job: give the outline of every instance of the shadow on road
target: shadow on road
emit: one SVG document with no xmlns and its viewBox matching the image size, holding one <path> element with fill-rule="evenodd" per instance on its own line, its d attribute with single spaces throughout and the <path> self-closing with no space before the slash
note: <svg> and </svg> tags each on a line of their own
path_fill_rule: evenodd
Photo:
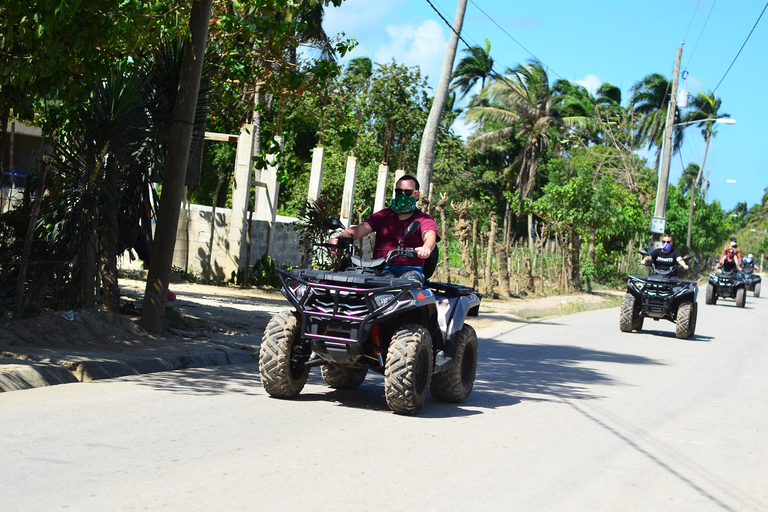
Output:
<svg viewBox="0 0 768 512">
<path fill-rule="evenodd" d="M 519 400 L 536 400 L 591 399 L 600 397 L 586 390 L 587 386 L 595 384 L 620 384 L 610 377 L 584 364 L 593 361 L 637 365 L 657 365 L 663 363 L 640 356 L 588 349 L 572 345 L 553 345 L 510 343 L 501 343 L 492 339 L 480 339 L 481 354 L 475 390 L 482 394 L 504 394 L 515 397 Z"/>
<path fill-rule="evenodd" d="M 493 339 L 481 338 L 478 369 L 473 391 L 468 401 L 462 404 L 450 404 L 438 402 L 431 397 L 419 417 L 428 418 L 455 417 L 481 414 L 484 410 L 513 406 L 524 400 L 594 399 L 600 397 L 587 390 L 594 384 L 621 384 L 605 374 L 589 367 L 588 362 L 612 363 L 634 365 L 655 365 L 663 363 L 640 356 L 587 349 L 571 345 L 556 345 L 501 343 Z M 147 375 L 136 381 L 140 384 L 175 393 L 227 394 L 232 393 L 266 396 L 260 384 L 257 363 L 214 368 L 191 369 Z M 312 368 L 306 388 L 292 402 L 323 401 L 341 406 L 390 413 L 384 395 L 383 377 L 370 371 L 362 387 L 353 391 L 336 390 L 326 387 L 318 368 Z"/>
</svg>

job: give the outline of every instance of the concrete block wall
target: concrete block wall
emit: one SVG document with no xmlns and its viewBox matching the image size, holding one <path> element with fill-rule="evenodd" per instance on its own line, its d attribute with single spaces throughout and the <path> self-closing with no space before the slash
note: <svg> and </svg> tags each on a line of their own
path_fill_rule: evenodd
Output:
<svg viewBox="0 0 768 512">
<path fill-rule="evenodd" d="M 209 249 L 212 208 L 208 206 L 196 205 L 189 205 L 189 215 L 186 206 L 181 209 L 174 254 L 174 266 L 202 275 L 207 259 Z M 231 209 L 217 208 L 214 226 L 212 265 L 214 279 L 221 280 L 229 279 L 233 270 L 237 270 L 230 259 L 229 224 L 231 217 Z M 278 264 L 286 266 L 298 266 L 301 262 L 301 249 L 293 223 L 295 218 L 278 216 L 273 226 L 274 232 L 273 246 L 270 251 L 270 256 L 276 260 Z M 270 226 L 268 221 L 254 221 L 251 230 L 251 265 L 266 252 Z M 242 268 L 245 264 L 234 258 L 238 266 Z"/>
</svg>

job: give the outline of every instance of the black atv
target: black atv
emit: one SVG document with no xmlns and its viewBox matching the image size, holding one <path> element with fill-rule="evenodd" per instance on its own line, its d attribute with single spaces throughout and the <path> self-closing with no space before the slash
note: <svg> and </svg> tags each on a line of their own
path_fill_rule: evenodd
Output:
<svg viewBox="0 0 768 512">
<path fill-rule="evenodd" d="M 280 398 L 293 398 L 302 391 L 312 367 L 321 365 L 322 377 L 329 386 L 339 389 L 355 389 L 362 384 L 369 370 L 383 375 L 387 405 L 398 414 L 416 414 L 422 409 L 430 391 L 436 400 L 457 403 L 464 402 L 470 396 L 475 378 L 478 356 L 477 336 L 473 328 L 464 322 L 467 316 L 478 316 L 481 297 L 471 288 L 424 280 L 420 273 L 412 272 L 397 278 L 383 268 L 397 256 L 413 257 L 415 249 L 401 247 L 390 252 L 386 258 L 367 260 L 352 254 L 351 238 L 339 238 L 339 244 L 331 247 L 343 254 L 337 271 L 306 269 L 279 272 L 283 292 L 295 310 L 275 315 L 266 328 L 262 341 L 259 360 L 262 385 L 269 395 Z M 343 227 L 337 219 L 327 219 L 325 225 L 330 228 Z M 417 229 L 418 221 L 408 227 L 403 238 Z"/>
<path fill-rule="evenodd" d="M 739 275 L 744 279 L 747 291 L 752 291 L 753 297 L 757 298 L 760 297 L 761 283 L 761 276 L 754 273 L 754 265 L 744 265 L 743 270 Z"/>
<path fill-rule="evenodd" d="M 680 268 L 678 264 L 667 271 L 656 269 L 652 262 L 648 262 L 650 267 L 648 276 L 629 275 L 627 290 L 622 302 L 619 327 L 622 332 L 641 331 L 645 317 L 651 318 L 655 321 L 666 319 L 676 324 L 675 334 L 677 338 L 686 339 L 694 336 L 697 318 L 697 300 L 698 288 L 696 283 L 682 280 L 674 276 L 675 272 Z M 640 254 L 648 256 L 647 251 L 640 249 Z M 693 257 L 687 254 L 683 259 L 687 261 Z"/>
<path fill-rule="evenodd" d="M 709 274 L 709 282 L 706 289 L 705 303 L 713 305 L 717 303 L 718 298 L 731 298 L 735 299 L 735 305 L 742 308 L 745 307 L 747 287 L 744 277 L 739 273 L 734 271 Z"/>
</svg>

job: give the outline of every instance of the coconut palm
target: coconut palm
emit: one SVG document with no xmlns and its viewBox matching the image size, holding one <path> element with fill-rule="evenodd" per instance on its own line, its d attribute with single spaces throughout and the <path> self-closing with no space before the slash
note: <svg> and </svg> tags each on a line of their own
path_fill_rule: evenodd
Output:
<svg viewBox="0 0 768 512">
<path fill-rule="evenodd" d="M 453 82 L 450 87 L 451 92 L 458 90 L 460 94 L 459 99 L 463 99 L 474 87 L 479 80 L 481 84 L 481 88 L 485 88 L 485 81 L 494 75 L 493 68 L 494 61 L 490 56 L 491 43 L 486 39 L 484 48 L 480 46 L 475 46 L 462 50 L 467 55 L 460 60 L 453 73 L 452 78 Z"/>
<path fill-rule="evenodd" d="M 661 74 L 655 73 L 646 76 L 630 88 L 632 95 L 629 101 L 629 109 L 642 116 L 638 129 L 638 135 L 640 139 L 647 143 L 648 150 L 656 146 L 656 156 L 654 168 L 658 171 L 661 155 L 661 151 L 666 122 L 667 110 L 670 104 L 670 93 L 672 84 Z M 676 131 L 675 141 L 672 148 L 673 153 L 677 152 L 682 142 L 682 129 Z M 675 123 L 679 122 L 679 113 L 675 111 Z"/>
<path fill-rule="evenodd" d="M 516 185 L 523 198 L 531 199 L 537 170 L 546 149 L 550 141 L 547 131 L 552 127 L 561 125 L 574 126 L 585 120 L 582 116 L 560 117 L 556 108 L 556 100 L 549 85 L 548 76 L 542 63 L 534 59 L 526 65 L 519 65 L 513 69 L 508 69 L 504 77 L 498 77 L 482 91 L 478 99 L 484 106 L 473 106 L 467 110 L 466 116 L 469 121 L 479 123 L 481 131 L 473 137 L 472 143 L 482 145 L 499 142 L 513 138 L 519 137 L 525 141 L 523 149 L 510 169 L 517 174 Z M 529 233 L 532 229 L 532 216 L 528 215 Z M 531 249 L 534 241 L 529 238 Z"/>
<path fill-rule="evenodd" d="M 721 106 L 721 98 L 716 98 L 713 91 L 709 91 L 709 93 L 700 93 L 691 100 L 691 104 L 692 110 L 683 116 L 681 123 L 696 121 L 701 121 L 695 125 L 701 129 L 701 133 L 705 140 L 705 149 L 703 159 L 691 191 L 688 228 L 687 237 L 687 247 L 691 248 L 692 226 L 692 222 L 696 185 L 701 179 L 701 174 L 704 168 L 711 139 L 718 133 L 714 130 L 716 118 L 731 117 L 726 113 L 718 113 Z"/>
</svg>

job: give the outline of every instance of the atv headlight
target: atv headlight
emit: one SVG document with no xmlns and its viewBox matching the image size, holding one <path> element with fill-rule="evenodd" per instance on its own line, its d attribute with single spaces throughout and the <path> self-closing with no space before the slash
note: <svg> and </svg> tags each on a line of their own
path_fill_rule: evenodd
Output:
<svg viewBox="0 0 768 512">
<path fill-rule="evenodd" d="M 640 291 L 642 291 L 644 288 L 646 284 L 644 281 L 636 281 L 635 284 L 636 288 Z"/>
<path fill-rule="evenodd" d="M 300 302 L 306 293 L 308 288 L 306 285 L 297 281 L 292 281 L 286 284 L 288 288 L 290 293 L 294 296 L 296 300 Z"/>
<path fill-rule="evenodd" d="M 377 308 L 383 307 L 394 299 L 394 295 L 386 293 L 374 296 L 373 300 Z"/>
<path fill-rule="evenodd" d="M 718 281 L 718 280 L 717 276 L 712 275 L 711 277 L 710 275 L 710 279 L 715 283 L 719 282 Z"/>
</svg>

